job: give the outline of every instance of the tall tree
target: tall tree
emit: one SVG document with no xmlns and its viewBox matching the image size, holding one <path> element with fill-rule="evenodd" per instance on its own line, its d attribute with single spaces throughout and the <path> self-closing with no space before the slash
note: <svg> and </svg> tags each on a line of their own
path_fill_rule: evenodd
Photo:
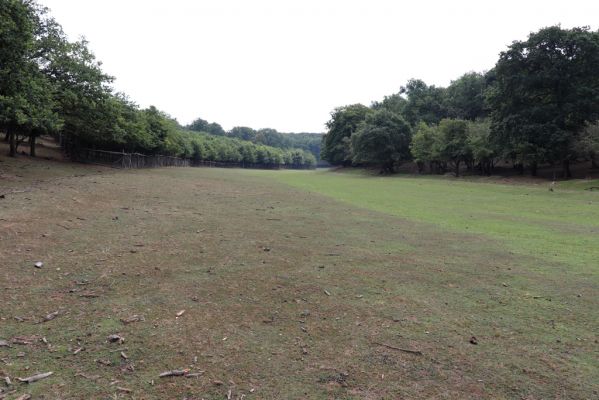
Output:
<svg viewBox="0 0 599 400">
<path fill-rule="evenodd" d="M 321 158 L 329 162 L 334 165 L 338 165 L 342 164 L 347 165 L 351 164 L 352 159 L 350 145 L 350 137 L 356 131 L 358 127 L 373 110 L 361 104 L 354 104 L 335 109 L 331 114 L 331 118 L 326 124 L 328 131 L 323 137 L 321 153 Z"/>
<path fill-rule="evenodd" d="M 352 161 L 357 164 L 380 165 L 383 172 L 387 172 L 392 173 L 399 164 L 410 159 L 410 151 L 411 129 L 408 123 L 399 115 L 385 109 L 381 109 L 367 115 L 365 120 L 351 137 Z"/>
<path fill-rule="evenodd" d="M 489 97 L 493 110 L 493 134 L 496 141 L 511 157 L 529 165 L 534 173 L 538 164 L 544 162 L 562 162 L 565 177 L 571 176 L 570 163 L 576 156 L 574 149 L 577 138 L 587 125 L 599 120 L 599 33 L 586 28 L 564 29 L 553 25 L 530 35 L 527 40 L 514 42 L 506 51 L 502 52 L 495 68 L 495 83 Z"/>
<path fill-rule="evenodd" d="M 460 120 L 444 119 L 439 124 L 439 151 L 441 159 L 450 163 L 453 164 L 454 171 L 457 178 L 460 174 L 460 167 L 461 163 L 467 161 L 472 157 L 470 149 L 468 145 L 468 125 L 466 121 Z"/>
<path fill-rule="evenodd" d="M 16 156 L 16 131 L 20 125 L 26 122 L 27 107 L 26 90 L 29 78 L 27 75 L 30 70 L 28 54 L 33 48 L 35 28 L 32 9 L 27 2 L 16 0 L 5 0 L 0 3 L 0 125 L 7 131 L 10 144 L 10 156 Z"/>
</svg>

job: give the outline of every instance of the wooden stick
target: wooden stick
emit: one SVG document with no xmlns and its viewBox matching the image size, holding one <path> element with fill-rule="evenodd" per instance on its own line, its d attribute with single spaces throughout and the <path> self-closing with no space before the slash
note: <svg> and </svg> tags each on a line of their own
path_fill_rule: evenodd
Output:
<svg viewBox="0 0 599 400">
<path fill-rule="evenodd" d="M 184 376 L 188 374 L 189 372 L 188 368 L 183 370 L 172 370 L 161 373 L 159 376 L 161 378 L 173 376 Z"/>
<path fill-rule="evenodd" d="M 401 348 L 382 343 L 376 342 L 372 342 L 373 344 L 385 347 L 390 349 L 404 352 L 417 355 L 423 355 L 423 353 L 419 350 L 414 350 Z"/>
<path fill-rule="evenodd" d="M 20 382 L 24 382 L 29 384 L 43 379 L 47 378 L 53 374 L 53 372 L 46 372 L 48 373 L 43 373 L 35 375 L 25 378 L 17 378 Z"/>
</svg>

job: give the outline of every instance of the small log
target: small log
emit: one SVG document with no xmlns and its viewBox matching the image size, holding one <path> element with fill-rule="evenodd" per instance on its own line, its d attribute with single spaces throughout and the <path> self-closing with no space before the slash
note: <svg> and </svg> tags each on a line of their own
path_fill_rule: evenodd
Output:
<svg viewBox="0 0 599 400">
<path fill-rule="evenodd" d="M 42 380 L 49 377 L 49 376 L 53 375 L 53 372 L 46 372 L 48 373 L 43 373 L 24 378 L 17 378 L 20 382 L 29 383 L 27 384 L 33 383 L 37 381 Z"/>
</svg>

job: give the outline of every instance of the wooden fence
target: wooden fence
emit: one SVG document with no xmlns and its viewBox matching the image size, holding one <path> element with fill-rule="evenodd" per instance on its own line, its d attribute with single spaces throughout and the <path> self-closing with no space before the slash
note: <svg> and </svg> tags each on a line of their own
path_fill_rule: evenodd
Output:
<svg viewBox="0 0 599 400">
<path fill-rule="evenodd" d="M 179 167 L 190 166 L 190 160 L 176 157 L 156 155 L 149 156 L 137 153 L 132 153 L 116 152 L 88 149 L 82 149 L 70 153 L 71 159 L 79 162 L 106 165 L 116 168 L 143 168 L 166 167 Z"/>
<path fill-rule="evenodd" d="M 309 169 L 310 167 L 302 165 L 291 165 L 272 163 L 255 163 L 233 162 L 205 161 L 200 161 L 169 156 L 151 155 L 150 156 L 138 153 L 128 153 L 89 149 L 83 148 L 75 151 L 71 150 L 68 154 L 71 159 L 78 162 L 105 165 L 115 168 L 143 168 L 166 167 L 189 167 L 230 168 L 265 169 Z"/>
</svg>

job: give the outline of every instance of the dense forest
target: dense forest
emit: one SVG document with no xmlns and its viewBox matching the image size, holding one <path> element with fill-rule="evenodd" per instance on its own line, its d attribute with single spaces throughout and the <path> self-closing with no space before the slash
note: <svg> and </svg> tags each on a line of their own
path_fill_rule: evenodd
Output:
<svg viewBox="0 0 599 400">
<path fill-rule="evenodd" d="M 251 164 L 282 165 L 295 168 L 310 168 L 316 165 L 314 138 L 306 135 L 285 135 L 284 141 L 264 140 L 245 141 L 233 134 L 215 137 L 211 125 L 201 129 L 193 125 L 187 130 L 166 113 L 152 106 L 142 110 L 124 94 L 115 93 L 111 85 L 114 78 L 104 73 L 101 64 L 95 57 L 84 39 L 73 42 L 68 40 L 60 25 L 51 17 L 46 9 L 32 0 L 1 0 L 0 5 L 0 129 L 9 143 L 10 155 L 15 156 L 18 146 L 26 141 L 30 148 L 30 155 L 35 156 L 36 137 L 49 134 L 59 140 L 68 154 L 85 148 L 177 156 L 199 161 L 214 161 Z"/>
<path fill-rule="evenodd" d="M 392 172 L 403 163 L 414 160 L 420 172 L 441 173 L 452 171 L 458 176 L 463 168 L 489 175 L 497 164 L 509 165 L 523 173 L 526 168 L 534 176 L 540 166 L 560 166 L 564 177 L 571 177 L 571 163 L 589 161 L 594 169 L 599 161 L 599 34 L 587 28 L 564 29 L 555 25 L 531 34 L 526 41 L 515 41 L 500 55 L 495 67 L 486 73 L 469 72 L 455 80 L 447 87 L 428 85 L 421 80 L 411 80 L 396 93 L 370 105 L 353 104 L 335 109 L 327 125 L 328 131 L 323 138 L 322 158 L 336 165 L 368 165 L 381 167 L 382 171 Z"/>
</svg>

